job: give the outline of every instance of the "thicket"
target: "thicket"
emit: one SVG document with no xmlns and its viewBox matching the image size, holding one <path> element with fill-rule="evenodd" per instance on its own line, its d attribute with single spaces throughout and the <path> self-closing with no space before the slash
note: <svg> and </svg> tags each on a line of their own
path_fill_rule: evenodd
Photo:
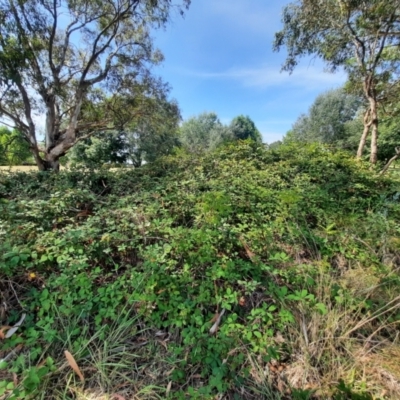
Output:
<svg viewBox="0 0 400 400">
<path fill-rule="evenodd" d="M 50 399 L 95 398 L 142 399 L 214 399 L 216 395 L 234 399 L 334 398 L 339 399 L 399 398 L 400 384 L 398 329 L 400 320 L 400 224 L 399 181 L 392 177 L 378 177 L 364 162 L 355 162 L 349 154 L 316 144 L 300 147 L 288 144 L 271 151 L 256 143 L 242 142 L 196 158 L 180 155 L 132 170 L 108 171 L 73 171 L 5 174 L 0 176 L 0 321 L 0 397 Z M 64 358 L 65 349 L 72 353 L 85 379 L 81 383 Z M 26 318 L 16 332 L 7 339 L 8 326 L 14 326 L 25 313 Z M 220 316 L 218 332 L 211 334 L 210 329 Z"/>
</svg>

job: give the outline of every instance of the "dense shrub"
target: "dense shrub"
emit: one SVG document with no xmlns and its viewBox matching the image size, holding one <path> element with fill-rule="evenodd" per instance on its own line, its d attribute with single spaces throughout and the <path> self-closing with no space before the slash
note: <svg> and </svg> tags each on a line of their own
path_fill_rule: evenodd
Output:
<svg viewBox="0 0 400 400">
<path fill-rule="evenodd" d="M 90 336 L 100 332 L 100 339 L 107 340 L 111 327 L 133 313 L 142 328 L 160 330 L 175 338 L 169 346 L 172 356 L 180 359 L 170 376 L 175 385 L 174 398 L 196 392 L 200 398 L 231 391 L 244 385 L 251 371 L 247 358 L 247 351 L 264 365 L 278 359 L 288 364 L 296 351 L 287 341 L 276 337 L 285 336 L 301 320 L 300 315 L 325 317 L 335 306 L 349 309 L 356 320 L 361 308 L 372 315 L 394 299 L 399 280 L 385 261 L 389 255 L 397 259 L 400 239 L 400 211 L 398 181 L 376 177 L 364 164 L 355 161 L 347 154 L 316 145 L 301 148 L 284 146 L 268 151 L 256 143 L 243 142 L 196 159 L 185 156 L 167 159 L 134 170 L 16 174 L 0 176 L 0 291 L 5 308 L 2 317 L 4 325 L 14 325 L 24 311 L 27 316 L 19 332 L 3 342 L 1 353 L 8 354 L 21 344 L 24 350 L 19 357 L 10 359 L 6 368 L 25 379 L 24 391 L 33 393 L 40 387 L 42 379 L 32 385 L 24 373 L 27 364 L 40 366 L 44 357 L 57 358 L 56 344 L 68 341 L 71 352 L 79 353 Z M 376 277 L 384 294 L 377 295 L 354 291 L 341 281 L 342 267 L 348 270 L 363 268 Z M 381 323 L 394 322 L 382 334 L 391 339 L 400 316 L 394 309 L 351 333 L 367 338 Z M 209 335 L 214 314 L 226 310 L 217 335 Z M 205 382 L 198 387 L 188 383 L 188 371 L 196 371 Z M 65 321 L 73 321 L 77 324 L 74 329 L 65 330 Z M 42 375 L 51 376 L 53 370 L 49 366 Z M 80 352 L 83 360 L 89 354 Z"/>
</svg>

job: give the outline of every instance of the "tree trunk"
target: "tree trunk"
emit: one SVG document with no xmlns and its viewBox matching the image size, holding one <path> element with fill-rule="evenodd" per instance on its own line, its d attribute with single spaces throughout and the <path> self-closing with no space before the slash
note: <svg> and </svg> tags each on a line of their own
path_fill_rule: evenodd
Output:
<svg viewBox="0 0 400 400">
<path fill-rule="evenodd" d="M 46 159 L 44 159 L 34 152 L 34 157 L 39 170 L 42 171 L 53 171 L 58 172 L 60 168 L 59 162 L 57 158 L 57 160 L 47 159 L 48 158 L 48 154 L 46 152 L 45 158 Z"/>
<path fill-rule="evenodd" d="M 375 79 L 373 74 L 369 74 L 365 79 L 363 85 L 364 94 L 368 100 L 369 104 L 369 108 L 366 112 L 364 116 L 364 128 L 357 153 L 357 158 L 360 159 L 364 150 L 366 141 L 370 129 L 372 126 L 370 160 L 371 164 L 376 164 L 377 160 L 378 144 L 378 115 L 375 85 Z"/>
<path fill-rule="evenodd" d="M 34 155 L 35 161 L 38 167 L 39 171 L 43 171 L 46 170 L 45 164 L 43 160 L 42 161 L 41 157 L 37 156 Z"/>
<path fill-rule="evenodd" d="M 47 160 L 44 162 L 45 166 L 45 170 L 51 170 L 57 172 L 59 172 L 60 168 L 60 164 L 58 159 L 56 160 Z"/>
<path fill-rule="evenodd" d="M 36 138 L 35 129 L 33 122 L 29 125 L 29 131 L 25 132 L 25 136 L 29 142 L 30 148 L 31 151 L 39 170 L 41 171 L 45 170 L 45 168 L 43 160 L 40 156 L 39 146 L 38 146 Z"/>
<path fill-rule="evenodd" d="M 370 116 L 370 109 L 369 109 L 365 112 L 364 117 L 364 126 L 363 133 L 361 137 L 357 153 L 357 159 L 361 159 L 364 150 L 371 125 Z"/>
<path fill-rule="evenodd" d="M 46 124 L 46 132 L 45 157 L 41 160 L 43 165 L 41 168 L 38 162 L 39 169 L 44 170 L 51 170 L 57 172 L 59 171 L 60 167 L 59 159 L 76 143 L 76 131 L 78 123 L 78 118 L 80 113 L 82 102 L 84 95 L 84 91 L 81 87 L 76 94 L 76 104 L 65 133 L 60 134 L 58 123 L 58 116 L 54 96 L 49 97 L 47 105 Z"/>
<path fill-rule="evenodd" d="M 372 98 L 371 105 L 371 118 L 372 126 L 371 143 L 371 147 L 370 160 L 371 164 L 375 164 L 377 163 L 378 141 L 378 120 L 377 107 L 376 100 Z"/>
</svg>

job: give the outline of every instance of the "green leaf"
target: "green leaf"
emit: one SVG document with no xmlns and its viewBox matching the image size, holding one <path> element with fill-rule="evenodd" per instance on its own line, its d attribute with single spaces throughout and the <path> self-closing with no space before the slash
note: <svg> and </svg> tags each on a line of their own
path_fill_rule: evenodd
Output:
<svg viewBox="0 0 400 400">
<path fill-rule="evenodd" d="M 314 306 L 318 309 L 316 310 L 319 310 L 322 315 L 326 315 L 327 313 L 327 309 L 325 305 L 326 304 L 320 303 L 318 303 Z"/>
</svg>

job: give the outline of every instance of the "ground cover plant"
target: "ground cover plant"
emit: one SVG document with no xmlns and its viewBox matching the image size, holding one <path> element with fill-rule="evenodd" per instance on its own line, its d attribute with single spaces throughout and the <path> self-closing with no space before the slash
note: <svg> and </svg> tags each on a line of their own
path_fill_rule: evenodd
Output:
<svg viewBox="0 0 400 400">
<path fill-rule="evenodd" d="M 272 151 L 255 142 L 239 142 L 200 157 L 180 155 L 132 170 L 106 171 L 17 172 L 0 175 L 0 398 L 83 399 L 329 399 L 400 398 L 399 338 L 400 306 L 400 197 L 399 180 L 389 176 L 379 177 L 368 165 L 353 160 L 347 153 L 316 144 L 304 146 L 289 144 Z"/>
</svg>

